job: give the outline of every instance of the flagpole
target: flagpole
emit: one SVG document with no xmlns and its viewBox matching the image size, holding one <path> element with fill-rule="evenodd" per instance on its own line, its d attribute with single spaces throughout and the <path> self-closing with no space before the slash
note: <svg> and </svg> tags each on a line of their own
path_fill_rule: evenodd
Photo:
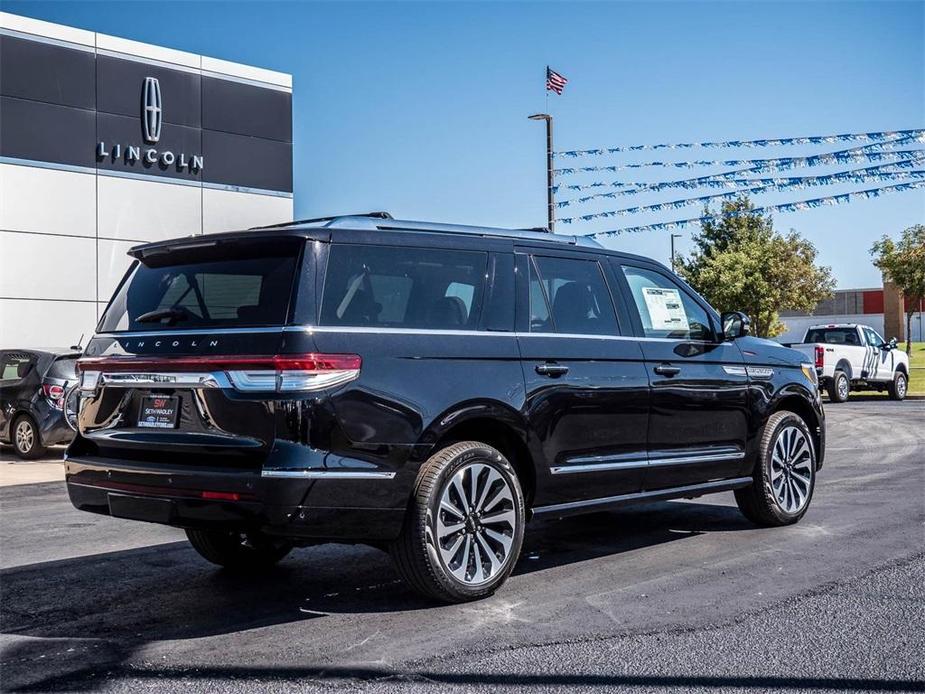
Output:
<svg viewBox="0 0 925 694">
<path fill-rule="evenodd" d="M 547 113 L 529 115 L 530 120 L 544 120 L 546 125 L 547 183 L 547 227 L 550 233 L 554 233 L 555 215 L 554 182 L 553 155 L 553 127 L 552 116 Z"/>
</svg>

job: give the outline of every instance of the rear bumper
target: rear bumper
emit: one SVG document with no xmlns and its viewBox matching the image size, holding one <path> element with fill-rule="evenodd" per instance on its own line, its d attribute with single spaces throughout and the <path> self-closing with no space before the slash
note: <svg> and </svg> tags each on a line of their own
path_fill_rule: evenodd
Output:
<svg viewBox="0 0 925 694">
<path fill-rule="evenodd" d="M 131 461 L 89 456 L 68 456 L 65 461 L 67 489 L 73 505 L 81 510 L 122 518 L 158 523 L 183 528 L 250 530 L 289 538 L 323 541 L 388 541 L 398 537 L 404 517 L 404 506 L 385 508 L 358 504 L 359 499 L 375 497 L 375 487 L 379 487 L 379 498 L 395 497 L 387 487 L 396 483 L 395 478 L 279 477 L 267 477 L 260 471 L 195 467 L 186 465 L 173 467 L 143 465 Z"/>
</svg>

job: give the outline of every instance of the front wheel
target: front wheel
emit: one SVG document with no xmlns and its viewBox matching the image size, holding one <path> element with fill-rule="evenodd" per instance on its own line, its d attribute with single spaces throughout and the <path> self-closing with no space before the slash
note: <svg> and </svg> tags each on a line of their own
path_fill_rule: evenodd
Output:
<svg viewBox="0 0 925 694">
<path fill-rule="evenodd" d="M 905 374 L 901 372 L 897 372 L 894 377 L 894 380 L 888 386 L 889 397 L 893 400 L 901 401 L 905 399 L 907 391 L 907 378 Z"/>
<path fill-rule="evenodd" d="M 809 428 L 800 416 L 790 411 L 779 411 L 772 415 L 765 426 L 760 443 L 759 454 L 753 474 L 753 483 L 749 486 L 735 491 L 736 502 L 743 514 L 754 523 L 764 526 L 780 526 L 796 523 L 806 513 L 813 495 L 816 471 L 816 455 L 812 438 Z"/>
<path fill-rule="evenodd" d="M 292 545 L 287 541 L 270 537 L 259 533 L 209 530 L 187 529 L 186 535 L 194 549 L 204 558 L 213 563 L 229 569 L 241 571 L 259 570 L 277 563 L 291 551 Z"/>
<path fill-rule="evenodd" d="M 444 602 L 455 603 L 479 599 L 492 594 L 509 576 L 521 550 L 525 520 L 524 503 L 521 488 L 512 466 L 499 451 L 483 443 L 470 441 L 453 444 L 434 455 L 422 466 L 401 535 L 391 546 L 391 554 L 400 575 L 420 593 Z"/>
</svg>

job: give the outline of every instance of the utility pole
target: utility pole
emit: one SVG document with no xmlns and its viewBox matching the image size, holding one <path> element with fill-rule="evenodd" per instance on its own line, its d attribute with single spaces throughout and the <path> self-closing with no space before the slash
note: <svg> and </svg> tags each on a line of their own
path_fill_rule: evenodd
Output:
<svg viewBox="0 0 925 694">
<path fill-rule="evenodd" d="M 672 272 L 675 272 L 675 238 L 679 238 L 683 236 L 682 234 L 676 234 L 672 233 L 670 236 L 670 258 L 671 268 Z"/>
<path fill-rule="evenodd" d="M 554 186 L 553 151 L 553 119 L 551 115 L 547 114 L 534 114 L 527 117 L 532 120 L 544 120 L 546 124 L 547 158 L 547 227 L 550 233 L 554 233 L 555 213 Z"/>
</svg>

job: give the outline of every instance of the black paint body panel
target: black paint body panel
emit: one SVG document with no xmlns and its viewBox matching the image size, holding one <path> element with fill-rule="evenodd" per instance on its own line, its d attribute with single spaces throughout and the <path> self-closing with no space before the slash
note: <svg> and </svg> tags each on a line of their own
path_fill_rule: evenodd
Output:
<svg viewBox="0 0 925 694">
<path fill-rule="evenodd" d="M 169 498 L 170 506 L 154 505 L 138 511 L 147 519 L 187 527 L 242 527 L 309 540 L 387 541 L 397 536 L 422 463 L 448 441 L 483 437 L 502 449 L 515 465 L 530 506 L 538 513 L 563 514 L 586 508 L 597 499 L 627 499 L 687 495 L 742 486 L 753 470 L 761 428 L 774 410 L 784 406 L 802 414 L 815 434 L 819 461 L 823 458 L 824 420 L 817 390 L 800 369 L 801 354 L 760 339 L 705 342 L 644 338 L 630 314 L 625 289 L 608 269 L 606 276 L 618 317 L 620 335 L 582 336 L 528 333 L 523 259 L 535 250 L 503 238 L 469 235 L 335 229 L 308 229 L 279 233 L 301 235 L 307 242 L 285 327 L 210 333 L 178 330 L 149 335 L 98 335 L 88 344 L 87 356 L 357 354 L 363 362 L 357 379 L 323 391 L 295 394 L 249 394 L 229 388 L 155 387 L 104 391 L 87 400 L 81 415 L 81 433 L 68 450 L 67 474 L 74 503 L 90 511 L 127 513 L 125 496 Z M 446 249 L 486 251 L 489 261 L 479 330 L 460 331 L 318 326 L 330 245 L 341 243 Z M 137 429 L 133 417 L 141 397 L 151 391 L 180 397 L 180 428 L 163 432 Z M 619 260 L 620 253 L 551 243 L 535 245 L 546 254 Z M 205 490 L 242 492 L 240 503 L 193 498 Z M 566 365 L 569 372 L 551 377 L 536 368 L 551 364 Z M 370 472 L 377 477 L 346 479 L 317 474 Z M 654 370 L 665 363 L 681 368 L 676 375 L 664 376 Z M 216 235 L 216 254 L 236 234 Z M 771 369 L 754 378 L 744 371 L 751 366 Z M 164 251 L 168 242 L 145 247 Z"/>
</svg>

